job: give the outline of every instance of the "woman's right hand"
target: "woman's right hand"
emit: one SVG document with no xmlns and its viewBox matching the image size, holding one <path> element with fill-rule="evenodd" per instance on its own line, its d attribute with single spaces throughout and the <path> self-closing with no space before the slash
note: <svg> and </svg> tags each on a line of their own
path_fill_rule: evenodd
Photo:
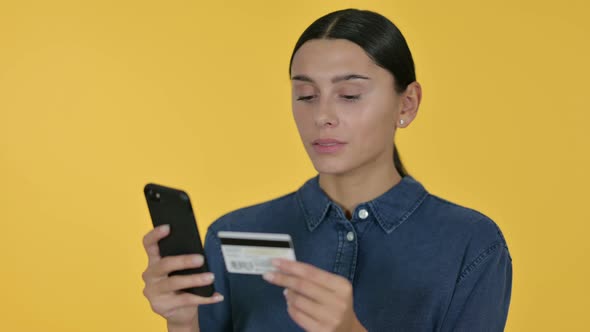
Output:
<svg viewBox="0 0 590 332">
<path fill-rule="evenodd" d="M 170 230 L 168 224 L 154 228 L 143 237 L 143 244 L 148 256 L 148 266 L 142 275 L 145 285 L 143 293 L 150 303 L 152 310 L 166 319 L 169 327 L 186 328 L 198 328 L 198 305 L 207 304 L 223 301 L 223 295 L 216 293 L 210 297 L 202 297 L 179 290 L 186 288 L 209 285 L 213 283 L 213 274 L 209 272 L 200 274 L 168 276 L 169 272 L 191 268 L 196 268 L 203 265 L 205 258 L 201 255 L 185 255 L 161 257 L 159 252 L 158 241 L 168 235 Z"/>
</svg>

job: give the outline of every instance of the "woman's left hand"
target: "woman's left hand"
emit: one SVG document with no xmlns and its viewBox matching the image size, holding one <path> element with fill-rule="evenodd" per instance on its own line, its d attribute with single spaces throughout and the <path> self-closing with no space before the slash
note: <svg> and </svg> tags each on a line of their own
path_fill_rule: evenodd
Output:
<svg viewBox="0 0 590 332">
<path fill-rule="evenodd" d="M 285 288 L 285 294 L 287 302 L 289 315 L 297 324 L 307 331 L 352 332 L 365 332 L 366 330 L 358 320 L 353 309 L 353 291 L 351 283 L 346 279 L 338 275 L 330 273 L 305 263 L 281 259 L 277 259 L 272 262 L 278 271 L 266 273 L 263 278 L 271 283 Z"/>
</svg>

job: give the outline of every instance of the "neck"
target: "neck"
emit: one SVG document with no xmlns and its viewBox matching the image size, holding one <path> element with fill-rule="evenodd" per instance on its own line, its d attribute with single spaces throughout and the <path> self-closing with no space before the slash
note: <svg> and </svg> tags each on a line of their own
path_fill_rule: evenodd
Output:
<svg viewBox="0 0 590 332">
<path fill-rule="evenodd" d="M 349 219 L 358 204 L 369 201 L 381 195 L 390 189 L 401 180 L 401 176 L 392 161 L 366 165 L 342 174 L 334 174 L 320 173 L 319 178 L 319 184 L 329 197 L 343 209 Z"/>
</svg>

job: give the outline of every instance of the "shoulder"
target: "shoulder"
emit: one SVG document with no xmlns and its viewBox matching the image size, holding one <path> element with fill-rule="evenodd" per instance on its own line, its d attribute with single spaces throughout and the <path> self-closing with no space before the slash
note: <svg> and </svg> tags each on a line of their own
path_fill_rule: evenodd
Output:
<svg viewBox="0 0 590 332">
<path fill-rule="evenodd" d="M 209 232 L 216 232 L 222 230 L 251 230 L 262 229 L 274 220 L 284 217 L 286 215 L 292 215 L 297 205 L 295 201 L 295 191 L 272 199 L 267 201 L 255 204 L 234 210 L 223 215 L 213 222 L 209 227 Z"/>
<path fill-rule="evenodd" d="M 441 227 L 449 228 L 469 236 L 483 242 L 493 243 L 498 242 L 506 246 L 506 241 L 500 228 L 496 222 L 487 215 L 475 209 L 461 205 L 438 196 L 429 193 L 423 205 L 424 213 L 431 214 L 436 223 L 440 223 Z"/>
<path fill-rule="evenodd" d="M 428 194 L 423 207 L 431 217 L 432 223 L 429 223 L 429 227 L 433 227 L 444 238 L 449 250 L 457 249 L 457 256 L 461 261 L 461 272 L 457 282 L 462 281 L 469 275 L 487 262 L 494 262 L 493 257 L 499 258 L 505 256 L 508 260 L 496 260 L 510 264 L 512 259 L 507 242 L 498 224 L 487 215 L 479 211 L 450 201 L 435 195 Z"/>
<path fill-rule="evenodd" d="M 477 210 L 459 204 L 429 193 L 420 210 L 429 221 L 427 224 L 430 229 L 435 231 L 449 246 L 461 252 L 462 260 L 465 268 L 479 264 L 495 254 L 506 254 L 511 259 L 507 242 L 502 231 L 497 223 L 489 216 Z"/>
</svg>

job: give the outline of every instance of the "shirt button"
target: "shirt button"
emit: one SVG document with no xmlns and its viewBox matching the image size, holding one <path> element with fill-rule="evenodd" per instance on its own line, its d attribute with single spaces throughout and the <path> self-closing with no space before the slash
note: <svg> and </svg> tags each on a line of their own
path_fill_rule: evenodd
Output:
<svg viewBox="0 0 590 332">
<path fill-rule="evenodd" d="M 367 210 L 365 209 L 361 209 L 358 213 L 359 218 L 364 220 L 365 219 L 367 218 L 369 214 Z"/>
<path fill-rule="evenodd" d="M 351 231 L 347 233 L 346 237 L 349 242 L 354 240 L 354 236 L 355 237 L 353 232 Z"/>
</svg>

